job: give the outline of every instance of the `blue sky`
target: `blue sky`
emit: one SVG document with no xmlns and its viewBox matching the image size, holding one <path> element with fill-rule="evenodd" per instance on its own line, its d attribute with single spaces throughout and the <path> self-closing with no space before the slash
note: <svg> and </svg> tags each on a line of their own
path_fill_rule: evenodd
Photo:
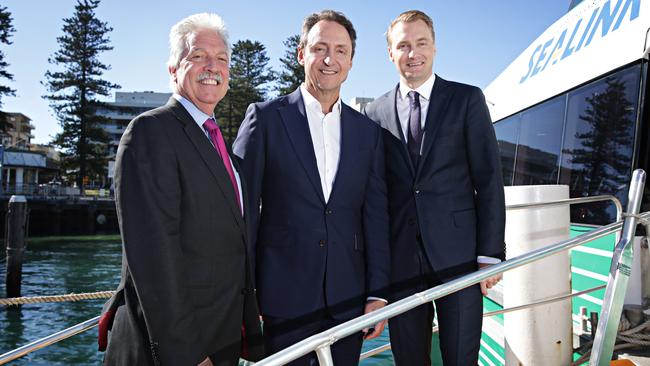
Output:
<svg viewBox="0 0 650 366">
<path fill-rule="evenodd" d="M 121 91 L 146 91 L 168 92 L 168 77 L 165 65 L 168 53 L 168 33 L 171 26 L 183 17 L 199 12 L 215 12 L 223 17 L 229 29 L 232 42 L 243 39 L 258 40 L 266 46 L 273 67 L 277 69 L 284 50 L 282 43 L 288 36 L 299 33 L 302 20 L 309 13 L 327 8 L 342 11 L 351 19 L 358 33 L 357 49 L 352 70 L 342 89 L 342 98 L 346 103 L 354 96 L 376 97 L 395 85 L 398 79 L 394 66 L 388 60 L 384 33 L 391 20 L 404 10 L 421 9 L 433 18 L 436 34 L 437 54 L 434 64 L 435 72 L 444 78 L 472 84 L 484 88 L 551 24 L 567 12 L 569 0 L 524 1 L 516 0 L 413 1 L 409 0 L 345 1 L 232 1 L 104 0 L 97 9 L 97 16 L 115 29 L 109 35 L 114 49 L 103 54 L 100 59 L 113 68 L 105 74 L 105 78 L 122 86 Z M 59 48 L 55 38 L 60 36 L 64 17 L 70 17 L 74 11 L 75 0 L 6 0 L 1 3 L 12 13 L 14 27 L 13 44 L 2 48 L 10 65 L 7 70 L 14 75 L 14 81 L 8 84 L 17 90 L 17 97 L 3 97 L 3 110 L 11 112 L 20 112 L 30 117 L 35 126 L 33 143 L 49 143 L 60 127 L 46 101 L 40 97 L 47 92 L 42 83 L 46 71 L 54 67 L 46 61 Z"/>
</svg>

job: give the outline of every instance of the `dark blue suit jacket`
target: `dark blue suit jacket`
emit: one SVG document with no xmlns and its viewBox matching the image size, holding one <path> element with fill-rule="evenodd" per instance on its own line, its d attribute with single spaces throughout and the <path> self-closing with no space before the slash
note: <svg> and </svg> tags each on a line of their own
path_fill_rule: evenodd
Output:
<svg viewBox="0 0 650 366">
<path fill-rule="evenodd" d="M 292 93 L 268 102 L 252 104 L 249 108 L 234 145 L 234 153 L 242 159 L 242 170 L 248 184 L 249 206 L 246 211 L 252 228 L 252 253 L 255 258 L 256 286 L 262 315 L 280 318 L 294 318 L 325 309 L 338 320 L 361 315 L 367 296 L 386 297 L 390 266 L 388 235 L 388 220 L 383 143 L 381 129 L 366 117 L 343 103 L 341 113 L 341 145 L 338 169 L 329 200 L 325 203 L 302 96 L 299 89 Z"/>
<path fill-rule="evenodd" d="M 412 164 L 397 116 L 396 101 L 399 85 L 366 107 L 365 114 L 383 127 L 386 159 L 390 219 L 392 276 L 393 283 L 400 283 L 408 280 L 417 264 L 418 236 L 423 243 L 425 254 L 440 280 L 445 280 L 477 269 L 477 256 L 504 258 L 504 237 L 505 219 L 504 196 L 497 142 L 483 94 L 479 88 L 445 80 L 436 76 L 428 110 L 421 156 L 417 167 Z"/>
</svg>

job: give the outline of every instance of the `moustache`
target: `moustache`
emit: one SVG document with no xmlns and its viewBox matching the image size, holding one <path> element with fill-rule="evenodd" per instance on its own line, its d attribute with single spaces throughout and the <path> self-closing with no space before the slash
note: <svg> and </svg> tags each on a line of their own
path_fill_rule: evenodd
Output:
<svg viewBox="0 0 650 366">
<path fill-rule="evenodd" d="M 213 74 L 209 72 L 203 72 L 198 76 L 197 81 L 199 81 L 199 82 L 204 80 L 207 79 L 215 80 L 218 84 L 221 84 L 223 81 L 221 74 Z"/>
</svg>

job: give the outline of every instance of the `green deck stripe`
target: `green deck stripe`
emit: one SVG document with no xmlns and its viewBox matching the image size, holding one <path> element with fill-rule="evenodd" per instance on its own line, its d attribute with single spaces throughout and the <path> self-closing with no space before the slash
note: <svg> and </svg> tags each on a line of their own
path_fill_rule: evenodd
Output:
<svg viewBox="0 0 650 366">
<path fill-rule="evenodd" d="M 601 309 L 602 308 L 598 305 L 586 300 L 582 299 L 578 297 L 574 297 L 576 298 L 573 298 L 572 309 L 574 314 L 579 314 L 579 309 L 582 305 L 587 307 L 587 315 L 592 312 L 596 312 L 600 313 Z"/>
<path fill-rule="evenodd" d="M 500 342 L 498 342 L 490 337 L 485 333 L 483 333 L 482 336 L 482 340 L 498 354 L 502 356 L 503 358 L 504 352 L 504 347 L 505 345 Z"/>
<path fill-rule="evenodd" d="M 583 246 L 604 250 L 608 251 L 612 251 L 615 245 L 616 234 L 609 234 L 609 235 L 596 239 L 587 243 L 583 244 Z M 574 225 L 570 226 L 570 237 L 572 238 L 590 231 L 595 229 L 590 227 L 585 227 Z"/>
<path fill-rule="evenodd" d="M 572 277 L 573 287 L 572 285 L 573 290 L 580 291 L 586 290 L 595 287 L 600 286 L 605 284 L 606 282 L 579 274 L 573 272 Z M 605 288 L 588 293 L 587 294 L 602 300 L 604 296 Z"/>
<path fill-rule="evenodd" d="M 604 275 L 608 275 L 611 262 L 611 258 L 607 258 L 600 256 L 581 252 L 573 251 L 571 254 L 571 265 L 576 267 Z"/>
</svg>

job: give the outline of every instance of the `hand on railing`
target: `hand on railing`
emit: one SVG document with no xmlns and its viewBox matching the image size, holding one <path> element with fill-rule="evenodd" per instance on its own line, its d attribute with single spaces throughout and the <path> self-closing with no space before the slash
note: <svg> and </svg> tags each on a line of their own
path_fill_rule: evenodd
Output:
<svg viewBox="0 0 650 366">
<path fill-rule="evenodd" d="M 388 320 L 384 320 L 377 323 L 374 328 L 366 328 L 361 331 L 364 333 L 364 340 L 369 340 L 378 337 L 382 333 L 385 326 Z M 365 304 L 364 314 L 366 314 L 384 307 L 387 304 L 381 300 L 370 300 Z"/>
<path fill-rule="evenodd" d="M 482 294 L 485 296 L 489 295 L 488 294 L 488 289 L 489 289 L 496 285 L 502 278 L 502 274 L 500 272 L 500 274 L 490 277 L 480 282 L 480 286 Z M 492 265 L 493 264 L 483 263 L 479 263 L 479 269 L 482 269 Z"/>
<path fill-rule="evenodd" d="M 213 366 L 213 364 L 209 357 L 205 357 L 207 358 L 201 362 L 198 366 Z"/>
</svg>

